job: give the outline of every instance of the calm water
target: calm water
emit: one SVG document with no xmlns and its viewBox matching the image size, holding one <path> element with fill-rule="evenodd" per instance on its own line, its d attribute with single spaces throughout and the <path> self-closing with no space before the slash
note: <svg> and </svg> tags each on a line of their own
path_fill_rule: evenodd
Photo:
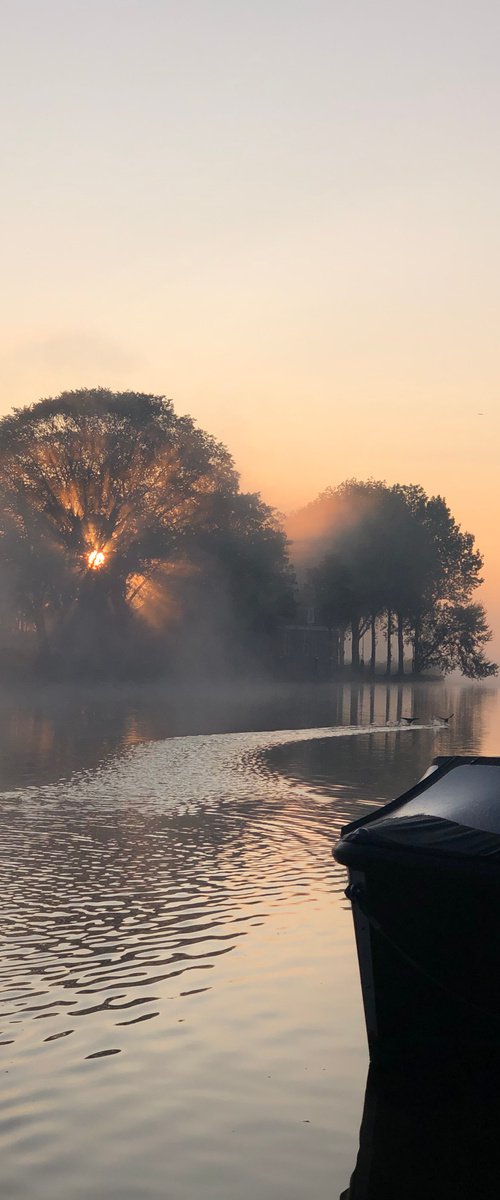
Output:
<svg viewBox="0 0 500 1200">
<path fill-rule="evenodd" d="M 350 913 L 343 894 L 345 878 L 330 856 L 343 824 L 417 780 L 437 752 L 500 752 L 500 708 L 496 688 L 450 686 L 336 688 L 326 686 L 176 695 L 160 689 L 22 692 L 0 695 L 2 926 L 0 1036 L 0 1193 L 3 1200 L 213 1200 L 331 1200 L 347 1188 L 356 1158 L 368 1065 Z M 403 730 L 393 724 L 406 712 L 419 715 L 419 726 Z M 433 725 L 436 714 L 453 712 L 449 729 Z"/>
</svg>

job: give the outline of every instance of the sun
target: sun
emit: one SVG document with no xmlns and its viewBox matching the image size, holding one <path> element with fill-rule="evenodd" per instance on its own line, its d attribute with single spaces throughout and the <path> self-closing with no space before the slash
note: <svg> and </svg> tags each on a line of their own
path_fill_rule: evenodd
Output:
<svg viewBox="0 0 500 1200">
<path fill-rule="evenodd" d="M 90 569 L 95 570 L 101 569 L 105 562 L 105 555 L 102 550 L 94 549 L 87 555 L 87 562 Z"/>
</svg>

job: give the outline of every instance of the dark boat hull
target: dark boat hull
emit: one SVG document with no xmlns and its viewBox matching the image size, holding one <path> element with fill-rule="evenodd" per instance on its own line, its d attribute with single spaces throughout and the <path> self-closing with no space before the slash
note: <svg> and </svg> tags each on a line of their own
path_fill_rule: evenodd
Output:
<svg viewBox="0 0 500 1200">
<path fill-rule="evenodd" d="M 391 1064 L 403 1058 L 429 1056 L 436 1060 L 449 1056 L 497 1052 L 500 1056 L 500 940 L 498 936 L 498 916 L 500 912 L 500 884 L 498 868 L 489 866 L 459 869 L 456 865 L 402 855 L 356 857 L 349 863 L 349 849 L 342 850 L 342 842 L 336 856 L 349 866 L 350 886 L 370 1055 L 375 1063 Z"/>
</svg>

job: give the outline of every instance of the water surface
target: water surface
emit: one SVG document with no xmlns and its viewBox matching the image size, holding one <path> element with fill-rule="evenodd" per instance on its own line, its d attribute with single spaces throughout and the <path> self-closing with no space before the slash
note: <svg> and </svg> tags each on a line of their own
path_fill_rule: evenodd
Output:
<svg viewBox="0 0 500 1200">
<path fill-rule="evenodd" d="M 367 1057 L 350 913 L 343 894 L 345 879 L 330 854 L 343 824 L 417 780 L 435 753 L 498 751 L 498 693 L 491 686 L 337 687 L 325 686 L 172 694 L 166 689 L 18 691 L 1 696 L 0 855 L 2 922 L 0 1033 L 0 1194 L 10 1200 L 157 1200 L 252 1200 L 257 1194 L 270 1200 L 327 1200 L 347 1187 L 356 1156 L 367 1069 Z M 404 713 L 416 713 L 419 726 L 404 730 L 397 723 Z M 437 715 L 454 711 L 449 728 L 436 725 Z"/>
</svg>

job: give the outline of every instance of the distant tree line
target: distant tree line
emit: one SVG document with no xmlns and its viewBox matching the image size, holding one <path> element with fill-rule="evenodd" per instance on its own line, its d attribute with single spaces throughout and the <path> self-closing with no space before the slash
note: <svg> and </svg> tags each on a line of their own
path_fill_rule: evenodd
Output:
<svg viewBox="0 0 500 1200">
<path fill-rule="evenodd" d="M 491 637 L 483 606 L 472 598 L 481 581 L 482 557 L 471 534 L 461 530 L 442 496 L 429 497 L 421 486 L 387 485 L 382 482 L 349 480 L 324 492 L 302 512 L 303 528 L 320 531 L 316 547 L 317 563 L 309 569 L 309 579 L 321 620 L 340 633 L 340 662 L 342 666 L 344 638 L 350 635 L 352 671 L 360 670 L 360 641 L 368 632 L 370 641 L 369 670 L 375 675 L 377 656 L 377 637 L 382 633 L 386 642 L 386 673 L 404 674 L 406 650 L 411 654 L 412 671 L 416 676 L 429 671 L 447 673 L 456 668 L 469 678 L 483 678 L 496 674 L 496 665 L 487 658 L 484 649 Z M 393 639 L 396 645 L 396 664 L 392 661 Z"/>
<path fill-rule="evenodd" d="M 338 643 L 338 667 L 343 667 L 344 641 L 350 638 L 352 671 L 359 671 L 361 638 L 370 633 L 370 669 L 375 672 L 378 639 L 386 637 L 386 667 L 390 673 L 393 635 L 397 646 L 397 671 L 404 672 L 405 648 L 411 650 L 413 672 L 459 670 L 478 679 L 497 671 L 483 651 L 490 637 L 483 608 L 472 597 L 481 580 L 482 559 L 471 534 L 462 532 L 442 497 L 428 497 L 421 487 L 350 480 L 326 491 L 297 515 L 288 540 L 275 513 L 258 495 L 243 493 L 228 450 L 187 417 L 177 416 L 169 399 L 149 394 L 80 388 L 17 410 L 0 421 L 0 664 L 25 662 L 27 668 L 66 677 L 209 671 L 244 665 L 246 654 L 275 665 L 277 628 L 295 620 L 304 580 L 313 595 L 315 609 Z M 290 558 L 301 564 L 298 582 Z"/>
</svg>

